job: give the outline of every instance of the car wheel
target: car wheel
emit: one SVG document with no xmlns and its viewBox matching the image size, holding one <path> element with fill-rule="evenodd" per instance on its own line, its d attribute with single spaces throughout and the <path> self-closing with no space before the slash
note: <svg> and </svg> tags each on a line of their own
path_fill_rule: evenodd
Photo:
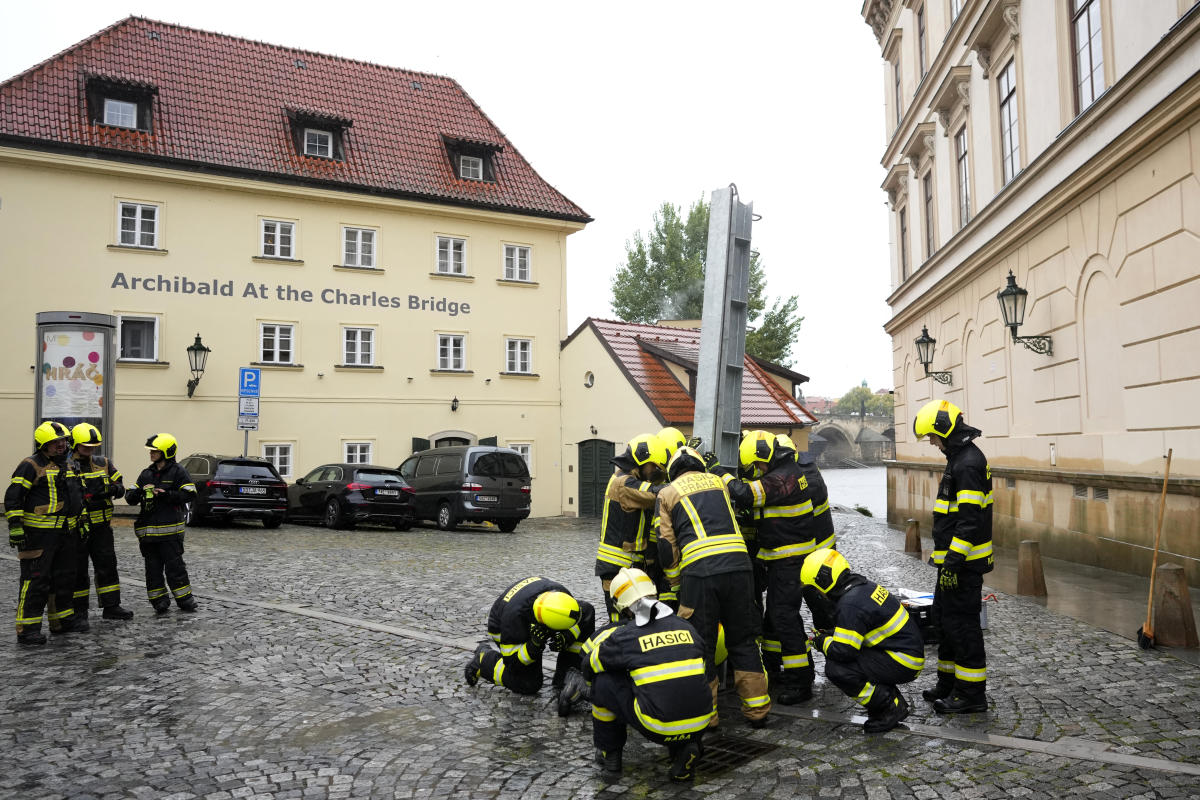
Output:
<svg viewBox="0 0 1200 800">
<path fill-rule="evenodd" d="M 325 527 L 333 529 L 342 527 L 342 511 L 341 504 L 335 497 L 328 500 L 323 520 Z"/>
<path fill-rule="evenodd" d="M 519 520 L 502 520 L 497 523 L 500 530 L 505 533 L 510 533 L 514 532 L 518 524 Z"/>
<path fill-rule="evenodd" d="M 446 531 L 450 531 L 455 530 L 457 521 L 451 508 L 449 502 L 443 502 L 439 507 L 437 517 L 437 526 L 439 530 Z"/>
<path fill-rule="evenodd" d="M 269 516 L 262 519 L 264 529 L 275 529 L 280 527 L 284 520 L 279 516 Z"/>
<path fill-rule="evenodd" d="M 194 509 L 194 503 L 187 503 L 185 506 L 184 517 L 185 515 L 185 525 L 190 526 L 198 526 L 202 524 L 204 520 L 204 516 Z"/>
</svg>

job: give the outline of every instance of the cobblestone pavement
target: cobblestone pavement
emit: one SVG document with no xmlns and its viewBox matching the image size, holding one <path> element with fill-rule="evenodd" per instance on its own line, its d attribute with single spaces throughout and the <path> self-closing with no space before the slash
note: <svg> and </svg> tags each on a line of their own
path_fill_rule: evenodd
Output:
<svg viewBox="0 0 1200 800">
<path fill-rule="evenodd" d="M 548 693 L 527 699 L 490 686 L 465 687 L 460 670 L 495 598 L 512 580 L 536 573 L 558 579 L 601 608 L 600 584 L 592 575 L 597 526 L 588 520 L 552 519 L 523 522 L 516 532 L 359 529 L 345 532 L 290 525 L 268 532 L 255 523 L 188 530 L 186 558 L 202 612 L 154 617 L 143 595 L 140 557 L 127 521 L 117 530 L 125 604 L 138 615 L 129 624 L 92 619 L 92 633 L 53 638 L 44 649 L 19 650 L 11 638 L 0 646 L 0 751 L 0 798 L 290 798 L 847 797 L 851 798 L 1200 797 L 1200 669 L 1008 595 L 989 605 L 989 714 L 940 719 L 918 696 L 934 679 L 933 668 L 904 690 L 914 708 L 907 729 L 864 737 L 849 700 L 823 681 L 813 702 L 774 713 L 770 726 L 756 731 L 741 726 L 732 698 L 722 698 L 724 732 L 774 749 L 726 772 L 700 775 L 692 788 L 665 782 L 665 751 L 631 736 L 620 781 L 603 783 L 591 763 L 590 722 L 585 712 L 558 719 Z M 855 569 L 893 587 L 930 588 L 934 570 L 902 552 L 903 537 L 879 521 L 838 512 L 839 544 Z M 14 609 L 18 565 L 5 554 L 0 609 Z"/>
</svg>

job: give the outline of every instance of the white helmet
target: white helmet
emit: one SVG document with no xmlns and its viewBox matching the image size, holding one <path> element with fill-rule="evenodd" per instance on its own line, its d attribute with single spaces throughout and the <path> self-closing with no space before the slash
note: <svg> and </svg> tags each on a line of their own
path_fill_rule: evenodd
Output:
<svg viewBox="0 0 1200 800">
<path fill-rule="evenodd" d="M 635 568 L 622 568 L 612 580 L 610 587 L 610 594 L 619 613 L 623 613 L 640 600 L 647 597 L 652 601 L 657 599 L 657 589 L 653 580 L 642 570 Z"/>
</svg>

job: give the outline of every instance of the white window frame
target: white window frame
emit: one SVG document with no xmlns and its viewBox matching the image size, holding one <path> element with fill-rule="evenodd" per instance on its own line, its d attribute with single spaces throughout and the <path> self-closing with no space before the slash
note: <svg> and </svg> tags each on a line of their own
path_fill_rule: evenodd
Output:
<svg viewBox="0 0 1200 800">
<path fill-rule="evenodd" d="M 531 280 L 531 247 L 524 245 L 504 244 L 504 276 L 506 280 L 527 282 Z"/>
<path fill-rule="evenodd" d="M 279 322 L 259 322 L 259 331 L 258 355 L 260 356 L 260 363 L 267 364 L 283 364 L 288 365 L 296 363 L 296 324 Z M 287 350 L 289 358 L 285 360 L 279 357 L 283 350 L 280 346 L 280 340 L 284 338 L 281 334 L 285 328 L 287 332 L 287 338 L 289 346 Z M 272 346 L 270 354 L 271 358 L 267 357 L 267 328 L 272 328 L 271 335 Z"/>
<path fill-rule="evenodd" d="M 1011 57 L 996 76 L 1000 134 L 999 138 L 1002 186 L 1009 184 L 1021 170 L 1020 161 L 1020 138 L 1016 67 L 1016 57 Z M 1007 83 L 1009 90 L 1004 88 Z"/>
<path fill-rule="evenodd" d="M 506 446 L 518 452 L 526 463 L 528 471 L 532 479 L 534 474 L 533 463 L 533 446 L 532 442 L 508 442 Z"/>
<path fill-rule="evenodd" d="M 294 444 L 289 442 L 265 442 L 260 445 L 260 451 L 263 458 L 272 463 L 283 478 L 289 479 L 293 476 L 294 454 Z"/>
<path fill-rule="evenodd" d="M 436 360 L 438 370 L 451 371 L 466 371 L 466 335 L 459 333 L 438 333 Z"/>
<path fill-rule="evenodd" d="M 918 81 L 922 80 L 928 71 L 927 26 L 926 10 L 924 4 L 916 9 L 915 14 L 917 33 L 918 75 Z"/>
<path fill-rule="evenodd" d="M 367 268 L 376 268 L 376 243 L 377 233 L 374 229 L 348 226 L 342 226 L 343 266 Z"/>
<path fill-rule="evenodd" d="M 291 221 L 262 218 L 260 222 L 260 240 L 261 256 L 265 258 L 276 258 L 294 260 L 295 256 L 296 232 L 296 223 Z M 268 234 L 276 238 L 272 244 L 268 245 Z M 286 246 L 282 240 L 286 237 L 287 241 Z"/>
<path fill-rule="evenodd" d="M 158 249 L 159 235 L 159 225 L 161 218 L 161 209 L 158 204 L 144 203 L 129 201 L 117 201 L 117 242 L 119 246 L 149 249 Z M 133 209 L 134 215 L 128 219 L 133 219 L 134 226 L 132 230 L 126 231 L 124 225 L 126 209 Z M 145 244 L 142 240 L 148 234 L 150 238 L 150 244 Z M 146 219 L 146 211 L 152 212 L 152 219 Z M 126 241 L 126 233 L 130 234 L 130 241 Z"/>
<path fill-rule="evenodd" d="M 958 214 L 958 226 L 961 230 L 971 219 L 970 190 L 970 149 L 967 126 L 965 121 L 954 135 L 953 147 L 954 151 Z"/>
<path fill-rule="evenodd" d="M 435 240 L 435 270 L 438 274 L 467 275 L 467 239 L 460 237 L 438 235 Z M 447 253 L 443 260 L 443 247 Z M 456 252 L 459 257 L 456 262 L 455 256 Z"/>
<path fill-rule="evenodd" d="M 334 146 L 333 133 L 327 130 L 314 128 L 305 128 L 303 134 L 304 138 L 303 147 L 303 154 L 309 156 L 332 159 L 334 155 Z"/>
<path fill-rule="evenodd" d="M 376 328 L 369 326 L 342 326 L 342 346 L 343 364 L 347 366 L 375 366 L 375 358 Z"/>
<path fill-rule="evenodd" d="M 459 155 L 459 177 L 466 180 L 483 181 L 483 158 L 475 156 Z"/>
<path fill-rule="evenodd" d="M 906 281 L 910 274 L 912 266 L 908 249 L 908 231 L 910 223 L 907 204 L 903 204 L 896 209 L 897 221 L 897 234 L 900 250 L 899 254 L 900 278 L 901 282 Z"/>
<path fill-rule="evenodd" d="M 1075 114 L 1082 114 L 1105 89 L 1103 33 L 1103 24 L 1100 1 L 1096 0 L 1084 0 L 1081 7 L 1077 9 L 1078 0 L 1072 0 L 1068 7 L 1069 16 L 1072 68 Z M 1080 22 L 1088 29 L 1087 42 L 1080 42 Z M 1087 74 L 1083 74 L 1081 61 L 1086 50 Z M 1090 31 L 1094 26 L 1095 32 Z"/>
<path fill-rule="evenodd" d="M 103 98 L 103 125 L 133 129 L 137 130 L 138 106 L 136 102 L 114 98 L 107 97 Z"/>
<path fill-rule="evenodd" d="M 931 257 L 936 250 L 937 245 L 936 238 L 936 199 L 935 178 L 933 169 L 929 168 L 919 180 L 921 192 L 921 200 L 922 214 L 924 218 L 924 241 L 925 259 Z"/>
<path fill-rule="evenodd" d="M 514 374 L 532 374 L 532 338 L 508 337 L 505 340 L 505 371 Z M 524 370 L 521 367 L 524 360 Z"/>
<path fill-rule="evenodd" d="M 343 441 L 343 462 L 351 464 L 372 464 L 374 441 Z M 362 458 L 364 450 L 366 458 Z"/>
<path fill-rule="evenodd" d="M 124 361 L 154 363 L 158 361 L 160 337 L 160 317 L 149 314 L 119 314 L 117 330 L 117 351 L 119 360 Z M 150 357 L 129 357 L 121 355 L 122 337 L 126 321 L 149 322 L 153 324 L 152 331 L 151 353 Z"/>
</svg>

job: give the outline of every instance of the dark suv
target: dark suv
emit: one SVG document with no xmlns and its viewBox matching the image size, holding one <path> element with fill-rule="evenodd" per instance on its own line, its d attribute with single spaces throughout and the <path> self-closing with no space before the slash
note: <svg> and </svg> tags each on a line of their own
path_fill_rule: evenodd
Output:
<svg viewBox="0 0 1200 800">
<path fill-rule="evenodd" d="M 192 477 L 198 496 L 187 506 L 186 519 L 188 525 L 198 525 L 208 520 L 225 521 L 237 517 L 248 517 L 260 519 L 266 528 L 278 528 L 285 519 L 287 507 L 287 485 L 273 465 L 264 459 L 251 456 L 227 456 L 201 453 L 190 456 L 180 462 Z"/>
<path fill-rule="evenodd" d="M 409 530 L 413 521 L 412 500 L 413 490 L 395 469 L 365 464 L 335 463 L 318 466 L 287 488 L 289 520 L 309 519 L 321 521 L 328 528 L 351 528 L 358 522 L 394 525 L 399 530 Z"/>
<path fill-rule="evenodd" d="M 435 520 L 440 530 L 453 530 L 459 521 L 494 522 L 503 532 L 512 532 L 520 521 L 530 515 L 531 479 L 525 460 L 516 450 L 492 446 L 451 446 L 418 452 L 407 459 L 399 468 L 401 475 L 415 489 L 414 512 L 417 519 Z"/>
</svg>

